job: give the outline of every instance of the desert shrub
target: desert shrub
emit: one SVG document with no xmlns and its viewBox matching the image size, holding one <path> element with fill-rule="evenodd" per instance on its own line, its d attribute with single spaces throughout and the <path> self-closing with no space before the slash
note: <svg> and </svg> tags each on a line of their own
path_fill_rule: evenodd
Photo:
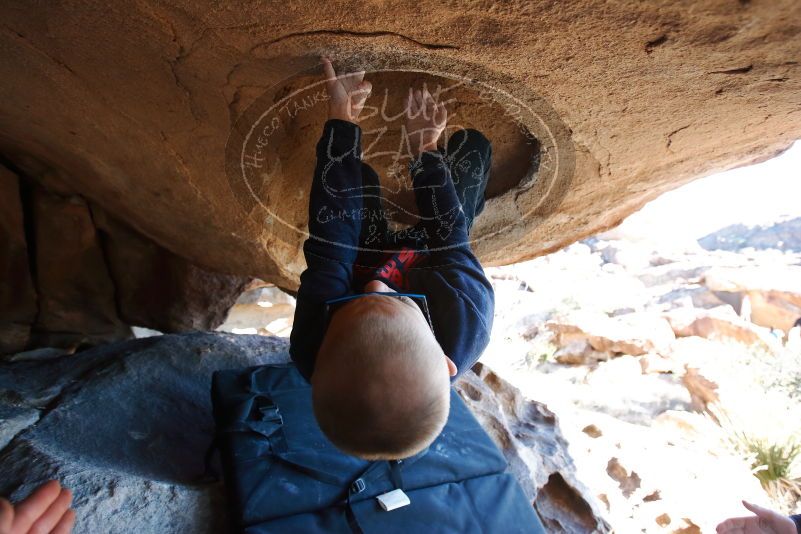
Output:
<svg viewBox="0 0 801 534">
<path fill-rule="evenodd" d="M 744 430 L 749 425 L 744 425 L 742 421 L 735 422 L 734 417 L 719 405 L 714 405 L 711 410 L 727 437 L 729 451 L 747 462 L 753 473 L 775 504 L 786 513 L 795 508 L 801 495 L 801 481 L 798 477 L 799 460 L 801 460 L 801 446 L 795 432 L 786 433 L 776 432 L 768 436 Z"/>
<path fill-rule="evenodd" d="M 765 488 L 771 482 L 779 481 L 783 479 L 789 479 L 793 463 L 801 451 L 801 446 L 792 440 L 784 443 L 771 443 L 765 439 L 756 439 L 743 436 L 742 441 L 746 451 L 753 455 L 754 459 L 752 465 L 755 475 Z"/>
</svg>

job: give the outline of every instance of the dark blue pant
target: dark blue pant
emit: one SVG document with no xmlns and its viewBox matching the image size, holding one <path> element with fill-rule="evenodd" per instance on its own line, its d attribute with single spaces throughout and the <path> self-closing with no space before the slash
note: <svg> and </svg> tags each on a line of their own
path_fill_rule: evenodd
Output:
<svg viewBox="0 0 801 534">
<path fill-rule="evenodd" d="M 458 198 L 462 205 L 467 221 L 468 234 L 475 218 L 483 211 L 485 202 L 484 195 L 490 175 L 492 150 L 490 141 L 480 132 L 474 129 L 460 129 L 451 135 L 444 149 L 437 149 L 442 153 L 449 168 Z M 405 244 L 411 244 L 418 247 L 423 243 L 408 243 L 408 239 L 398 237 L 388 230 L 388 225 L 382 208 L 379 177 L 369 164 L 363 162 L 362 167 L 364 196 L 363 201 L 368 216 L 363 220 L 360 241 L 361 248 L 384 250 L 384 248 L 395 249 Z M 404 235 L 414 235 L 415 231 L 400 233 Z M 369 261 L 367 257 L 362 257 L 364 261 Z"/>
</svg>

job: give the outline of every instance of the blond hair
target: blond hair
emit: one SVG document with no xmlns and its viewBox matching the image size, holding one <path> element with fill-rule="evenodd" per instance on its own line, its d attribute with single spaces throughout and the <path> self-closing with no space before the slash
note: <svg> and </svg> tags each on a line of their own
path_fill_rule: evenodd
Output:
<svg viewBox="0 0 801 534">
<path fill-rule="evenodd" d="M 312 379 L 312 397 L 314 414 L 322 431 L 335 446 L 347 453 L 369 460 L 406 458 L 424 449 L 439 435 L 447 420 L 449 410 L 450 384 L 443 352 L 430 331 L 403 317 L 391 317 L 379 310 L 370 310 L 347 324 L 337 325 L 335 317 L 321 345 Z"/>
</svg>

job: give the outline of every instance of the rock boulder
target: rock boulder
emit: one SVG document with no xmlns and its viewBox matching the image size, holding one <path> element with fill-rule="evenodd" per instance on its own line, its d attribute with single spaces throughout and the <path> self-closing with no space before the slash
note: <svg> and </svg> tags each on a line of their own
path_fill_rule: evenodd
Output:
<svg viewBox="0 0 801 534">
<path fill-rule="evenodd" d="M 24 219 L 18 177 L 0 165 L 0 244 L 0 354 L 24 350 L 29 341 L 31 326 L 35 320 L 37 311 L 36 295 L 30 269 L 27 242 L 25 234 Z"/>
<path fill-rule="evenodd" d="M 160 246 L 76 193 L 59 178 L 46 170 L 27 167 L 33 175 L 20 176 L 0 166 L 0 269 L 0 355 L 41 347 L 77 348 L 131 337 L 131 326 L 145 327 L 165 332 L 179 332 L 214 329 L 224 321 L 230 308 L 250 280 L 246 277 L 207 270 Z"/>
<path fill-rule="evenodd" d="M 585 341 L 589 348 L 600 353 L 623 354 L 638 356 L 653 352 L 666 353 L 675 337 L 669 323 L 663 318 L 654 314 L 625 314 L 613 317 L 609 317 L 603 314 L 585 313 L 573 313 L 569 317 L 548 322 L 545 327 L 555 334 L 556 344 L 563 349 Z M 594 356 L 594 361 L 605 358 Z M 571 351 L 565 351 L 572 355 Z"/>
<path fill-rule="evenodd" d="M 704 275 L 704 282 L 707 287 L 715 291 L 736 297 L 740 304 L 741 313 L 756 324 L 764 327 L 781 329 L 787 332 L 801 317 L 801 266 L 784 266 L 778 265 L 767 268 L 719 268 L 711 270 Z"/>
<path fill-rule="evenodd" d="M 683 337 L 696 336 L 712 340 L 736 342 L 749 346 L 754 346 L 767 351 L 775 351 L 778 347 L 778 341 L 767 328 L 761 327 L 743 319 L 736 314 L 730 306 L 725 305 L 709 309 L 681 308 L 669 312 L 664 315 L 677 337 Z"/>
</svg>

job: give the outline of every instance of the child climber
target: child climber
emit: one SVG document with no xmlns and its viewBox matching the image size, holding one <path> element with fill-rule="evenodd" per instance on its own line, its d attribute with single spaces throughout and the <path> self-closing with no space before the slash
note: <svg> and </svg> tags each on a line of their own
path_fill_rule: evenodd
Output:
<svg viewBox="0 0 801 534">
<path fill-rule="evenodd" d="M 449 414 L 450 382 L 474 364 L 488 344 L 494 308 L 494 293 L 469 245 L 468 235 L 474 219 L 482 210 L 491 161 L 491 144 L 476 129 L 459 130 L 450 137 L 444 150 L 436 146 L 447 121 L 446 107 L 426 90 L 409 90 L 406 105 L 406 129 L 411 158 L 409 165 L 420 221 L 411 232 L 390 232 L 382 211 L 379 178 L 373 169 L 362 161 L 361 128 L 356 123 L 372 88 L 363 71 L 337 77 L 329 59 L 322 58 L 329 98 L 329 115 L 316 148 L 317 161 L 309 200 L 309 237 L 303 245 L 307 266 L 300 279 L 290 353 L 300 371 L 312 385 L 313 410 L 322 431 L 340 450 L 367 459 L 397 459 L 411 456 L 428 446 L 442 430 Z"/>
</svg>

